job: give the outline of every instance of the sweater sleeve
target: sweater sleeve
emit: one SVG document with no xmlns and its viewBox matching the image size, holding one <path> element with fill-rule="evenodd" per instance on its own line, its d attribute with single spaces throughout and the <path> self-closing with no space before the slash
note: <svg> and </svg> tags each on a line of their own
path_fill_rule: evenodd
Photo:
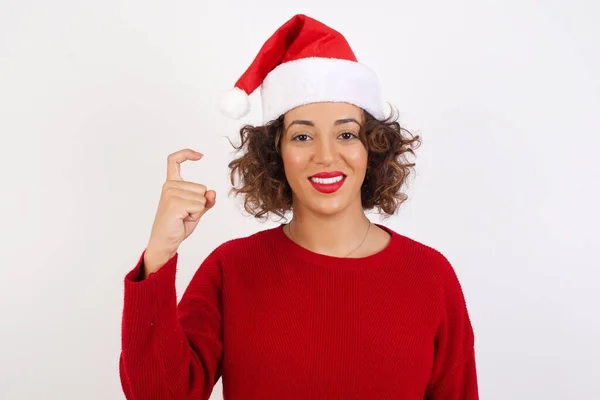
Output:
<svg viewBox="0 0 600 400">
<path fill-rule="evenodd" d="M 434 362 L 431 376 L 425 398 L 427 400 L 479 400 L 474 345 L 474 335 L 463 292 L 455 272 L 451 265 L 445 259 L 442 277 L 442 316 L 436 334 L 435 341 Z"/>
<path fill-rule="evenodd" d="M 177 254 L 161 268 L 144 279 L 142 275 L 143 267 L 143 253 L 135 267 L 125 276 L 124 303 L 122 322 L 122 345 L 119 363 L 119 372 L 123 391 L 127 400 L 156 399 L 208 399 L 221 374 L 222 341 L 221 328 L 221 269 L 219 261 L 214 251 L 198 269 L 179 303 L 177 305 L 175 279 L 178 255 Z"/>
</svg>

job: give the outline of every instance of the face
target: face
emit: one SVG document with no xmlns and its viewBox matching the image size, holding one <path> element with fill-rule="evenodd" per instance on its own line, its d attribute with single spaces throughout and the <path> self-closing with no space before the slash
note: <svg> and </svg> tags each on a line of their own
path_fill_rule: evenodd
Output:
<svg viewBox="0 0 600 400">
<path fill-rule="evenodd" d="M 368 152 L 359 139 L 360 125 L 363 121 L 363 111 L 358 107 L 345 103 L 332 103 L 328 102 L 305 105 L 294 109 L 284 115 L 284 133 L 281 139 L 281 149 L 286 177 L 292 189 L 294 208 L 305 207 L 318 214 L 334 214 L 352 207 L 361 208 L 361 188 L 366 173 Z"/>
</svg>

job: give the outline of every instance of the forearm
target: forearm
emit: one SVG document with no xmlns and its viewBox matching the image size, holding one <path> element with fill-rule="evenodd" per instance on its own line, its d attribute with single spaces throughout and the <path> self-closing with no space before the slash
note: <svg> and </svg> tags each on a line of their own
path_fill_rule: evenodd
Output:
<svg viewBox="0 0 600 400">
<path fill-rule="evenodd" d="M 158 399 L 173 398 L 177 399 L 200 398 L 209 398 L 205 394 L 211 391 L 215 382 L 206 382 L 204 377 L 211 375 L 216 366 L 216 361 L 204 361 L 218 359 L 219 345 L 209 338 L 196 346 L 196 353 L 192 349 L 187 336 L 179 320 L 176 300 L 175 277 L 177 257 L 173 257 L 160 270 L 144 279 L 143 259 L 126 278 L 122 327 L 122 351 L 120 360 L 121 378 L 125 395 L 132 399 Z"/>
</svg>

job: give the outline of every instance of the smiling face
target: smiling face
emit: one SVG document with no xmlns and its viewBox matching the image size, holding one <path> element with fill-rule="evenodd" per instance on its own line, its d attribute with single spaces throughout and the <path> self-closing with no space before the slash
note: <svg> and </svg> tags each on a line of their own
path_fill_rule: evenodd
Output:
<svg viewBox="0 0 600 400">
<path fill-rule="evenodd" d="M 315 213 L 331 215 L 353 207 L 361 208 L 361 188 L 366 173 L 368 152 L 358 137 L 363 118 L 362 108 L 345 103 L 332 103 L 328 102 L 304 105 L 287 112 L 284 117 L 284 133 L 281 139 L 281 150 L 285 174 L 293 193 L 294 209 L 304 207 Z"/>
</svg>

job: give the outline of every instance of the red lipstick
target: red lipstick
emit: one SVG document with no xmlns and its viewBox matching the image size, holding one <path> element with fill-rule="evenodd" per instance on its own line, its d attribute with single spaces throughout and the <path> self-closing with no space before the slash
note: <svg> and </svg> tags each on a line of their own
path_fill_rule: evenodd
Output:
<svg viewBox="0 0 600 400">
<path fill-rule="evenodd" d="M 328 194 L 333 193 L 340 189 L 343 185 L 346 179 L 346 175 L 339 171 L 329 171 L 327 172 L 321 172 L 311 176 L 309 180 L 313 187 L 320 192 Z"/>
<path fill-rule="evenodd" d="M 313 175 L 310 177 L 325 178 L 331 178 L 335 177 L 340 176 L 340 175 L 345 176 L 341 171 L 324 171 L 326 172 L 321 172 Z"/>
</svg>

